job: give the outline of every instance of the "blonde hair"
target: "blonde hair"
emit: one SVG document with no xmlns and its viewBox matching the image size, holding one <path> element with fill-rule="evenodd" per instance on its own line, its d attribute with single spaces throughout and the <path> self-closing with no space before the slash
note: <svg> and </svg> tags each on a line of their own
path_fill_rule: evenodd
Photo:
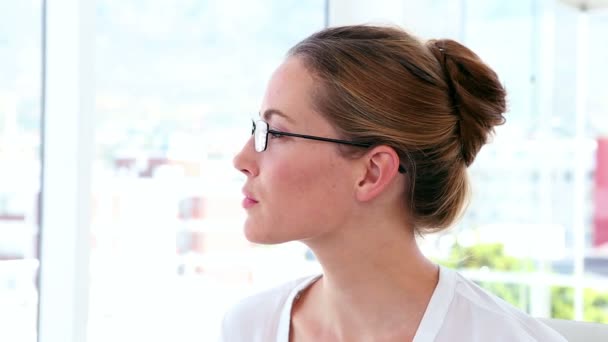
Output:
<svg viewBox="0 0 608 342">
<path fill-rule="evenodd" d="M 472 164 L 476 155 L 493 131 L 493 127 L 504 123 L 503 114 L 506 110 L 506 93 L 495 72 L 486 65 L 469 49 L 453 40 L 431 40 L 424 43 L 399 28 L 358 25 L 329 28 L 313 34 L 296 45 L 289 51 L 288 57 L 300 57 L 319 84 L 312 95 L 315 109 L 327 118 L 344 138 L 359 142 L 391 146 L 399 156 L 409 178 L 408 195 L 415 229 L 420 233 L 441 230 L 451 225 L 460 215 L 466 202 L 468 190 L 467 167 Z"/>
</svg>

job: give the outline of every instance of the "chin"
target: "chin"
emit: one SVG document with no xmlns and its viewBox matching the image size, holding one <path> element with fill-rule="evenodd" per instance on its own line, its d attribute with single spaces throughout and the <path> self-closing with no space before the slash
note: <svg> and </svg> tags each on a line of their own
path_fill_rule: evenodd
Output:
<svg viewBox="0 0 608 342">
<path fill-rule="evenodd" d="M 282 239 L 274 234 L 275 232 L 264 229 L 266 227 L 257 227 L 247 222 L 245 223 L 244 232 L 245 238 L 252 243 L 270 245 L 277 244 L 289 241 L 289 240 Z"/>
</svg>

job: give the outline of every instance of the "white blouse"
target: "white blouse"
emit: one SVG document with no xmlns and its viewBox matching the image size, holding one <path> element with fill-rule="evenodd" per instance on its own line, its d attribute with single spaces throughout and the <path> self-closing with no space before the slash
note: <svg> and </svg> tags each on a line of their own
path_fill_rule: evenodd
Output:
<svg viewBox="0 0 608 342">
<path fill-rule="evenodd" d="M 539 321 L 484 290 L 455 271 L 440 266 L 439 280 L 413 340 L 414 342 L 475 341 L 485 342 L 516 341 L 567 341 L 562 336 Z M 305 289 L 322 275 L 317 275 L 292 281 L 274 289 L 251 296 L 241 301 L 225 314 L 222 326 L 220 342 L 288 342 L 292 304 L 301 291 Z"/>
</svg>

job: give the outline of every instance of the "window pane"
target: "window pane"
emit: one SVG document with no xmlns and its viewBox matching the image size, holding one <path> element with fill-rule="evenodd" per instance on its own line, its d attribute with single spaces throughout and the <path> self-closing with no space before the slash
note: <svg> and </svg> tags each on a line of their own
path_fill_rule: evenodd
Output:
<svg viewBox="0 0 608 342">
<path fill-rule="evenodd" d="M 89 341 L 169 341 L 212 341 L 223 312 L 234 300 L 276 279 L 263 262 L 269 249 L 253 246 L 244 239 L 242 229 L 244 214 L 239 203 L 243 178 L 231 165 L 232 157 L 249 137 L 251 118 L 257 116 L 266 81 L 291 45 L 325 25 L 325 1 L 267 0 L 245 1 L 102 1 L 97 5 L 97 28 L 96 159 L 93 178 L 93 243 L 91 257 L 91 297 Z M 294 256 L 302 263 L 306 262 L 304 252 L 298 249 L 274 250 Z M 284 273 L 280 277 L 289 277 L 294 273 Z"/>
<path fill-rule="evenodd" d="M 36 328 L 38 293 L 37 285 L 38 263 L 37 249 L 38 235 L 38 199 L 40 188 L 40 159 L 39 155 L 41 99 L 41 1 L 2 1 L 0 5 L 0 62 L 2 66 L 0 74 L 0 323 L 0 340 L 36 342 Z"/>
</svg>

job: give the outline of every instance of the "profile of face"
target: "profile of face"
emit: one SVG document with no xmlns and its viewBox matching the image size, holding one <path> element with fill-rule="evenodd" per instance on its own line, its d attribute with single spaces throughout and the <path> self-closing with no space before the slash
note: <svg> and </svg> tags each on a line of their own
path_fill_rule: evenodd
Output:
<svg viewBox="0 0 608 342">
<path fill-rule="evenodd" d="M 314 239 L 341 227 L 348 219 L 354 205 L 354 187 L 355 177 L 352 166 L 353 160 L 342 155 L 336 144 L 287 136 L 274 136 L 269 133 L 266 151 L 256 152 L 252 136 L 233 160 L 235 168 L 244 173 L 247 178 L 243 191 L 245 198 L 242 205 L 248 213 L 244 228 L 246 238 L 252 242 L 270 244 L 299 240 Z M 324 137 L 337 138 L 337 132 L 327 120 L 314 110 L 311 95 L 316 82 L 298 57 L 289 57 L 273 74 L 266 89 L 260 112 L 261 119 L 267 122 L 271 130 Z"/>
</svg>

